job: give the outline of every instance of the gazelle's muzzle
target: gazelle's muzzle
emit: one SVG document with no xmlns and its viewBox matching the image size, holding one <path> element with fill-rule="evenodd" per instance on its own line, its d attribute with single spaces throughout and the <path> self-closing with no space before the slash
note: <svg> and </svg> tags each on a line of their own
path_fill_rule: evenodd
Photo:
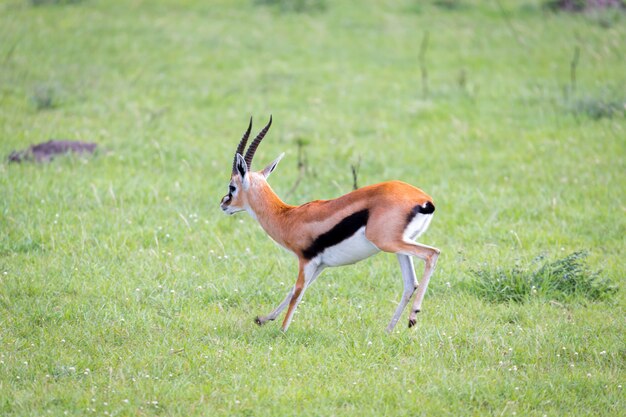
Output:
<svg viewBox="0 0 626 417">
<path fill-rule="evenodd" d="M 233 211 L 230 210 L 230 204 L 232 199 L 232 195 L 230 194 L 226 194 L 222 199 L 220 203 L 220 207 L 225 213 L 229 214 L 233 214 Z"/>
</svg>

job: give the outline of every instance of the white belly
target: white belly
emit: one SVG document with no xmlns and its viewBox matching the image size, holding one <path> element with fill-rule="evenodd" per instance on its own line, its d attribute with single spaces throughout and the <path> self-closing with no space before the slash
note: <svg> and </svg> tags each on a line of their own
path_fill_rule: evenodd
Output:
<svg viewBox="0 0 626 417">
<path fill-rule="evenodd" d="M 352 264 L 369 257 L 381 251 L 365 237 L 365 227 L 362 227 L 352 236 L 333 246 L 326 248 L 323 252 L 318 255 L 319 262 L 324 265 L 329 266 L 338 266 Z"/>
</svg>

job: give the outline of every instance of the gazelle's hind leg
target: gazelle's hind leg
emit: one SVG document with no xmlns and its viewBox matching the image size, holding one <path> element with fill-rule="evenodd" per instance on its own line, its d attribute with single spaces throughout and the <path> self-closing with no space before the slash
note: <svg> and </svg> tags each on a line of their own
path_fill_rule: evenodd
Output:
<svg viewBox="0 0 626 417">
<path fill-rule="evenodd" d="M 436 266 L 437 260 L 440 253 L 439 249 L 416 243 L 409 244 L 414 255 L 415 256 L 424 260 L 425 264 L 424 272 L 418 286 L 414 302 L 411 309 L 408 326 L 411 327 L 416 324 L 416 316 L 421 310 L 422 302 L 429 283 L 429 281 Z"/>
<path fill-rule="evenodd" d="M 409 259 L 413 256 L 423 260 L 425 264 L 424 271 L 417 287 L 416 297 L 409 316 L 409 327 L 416 325 L 416 315 L 420 310 L 426 289 L 440 253 L 439 249 L 417 243 L 413 240 L 426 231 L 432 218 L 432 214 L 417 214 L 408 220 L 408 224 L 390 222 L 390 215 L 379 215 L 369 219 L 366 230 L 366 237 L 377 247 L 383 251 L 396 254 L 401 263 L 405 285 L 405 291 L 402 302 L 398 307 L 387 330 L 391 331 L 402 313 L 402 310 L 408 302 L 404 303 L 404 296 L 407 292 L 406 285 L 409 272 L 404 273 L 408 266 L 407 261 L 402 260 L 404 256 Z M 402 214 L 398 213 L 397 219 L 402 219 Z M 411 263 L 412 277 L 415 274 Z"/>
<path fill-rule="evenodd" d="M 437 259 L 440 253 L 439 249 L 409 241 L 398 241 L 394 242 L 389 242 L 377 245 L 380 249 L 389 252 L 396 253 L 399 260 L 405 257 L 409 259 L 414 256 L 425 261 L 424 271 L 418 285 L 414 302 L 409 317 L 409 327 L 413 327 L 416 323 L 416 317 L 418 312 L 420 312 L 422 303 L 428 284 L 436 265 Z M 405 291 L 402 301 L 393 317 L 391 322 L 387 328 L 387 331 L 391 331 L 395 325 L 399 318 L 408 301 L 404 304 L 404 298 L 407 292 L 407 279 L 405 275 L 405 267 L 401 264 L 407 261 L 400 261 L 405 283 Z M 415 287 L 412 287 L 411 296 Z"/>
<path fill-rule="evenodd" d="M 391 332 L 397 323 L 399 319 L 410 300 L 418 285 L 414 269 L 412 257 L 398 253 L 397 256 L 400 266 L 403 278 L 404 288 L 402 298 L 398 305 L 396 310 L 387 328 L 387 332 Z"/>
</svg>

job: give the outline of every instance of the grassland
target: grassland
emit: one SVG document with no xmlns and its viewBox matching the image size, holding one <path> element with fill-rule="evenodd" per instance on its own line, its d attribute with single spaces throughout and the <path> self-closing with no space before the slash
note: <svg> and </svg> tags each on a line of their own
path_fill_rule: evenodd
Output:
<svg viewBox="0 0 626 417">
<path fill-rule="evenodd" d="M 101 149 L 93 158 L 65 157 L 44 165 L 0 163 L 0 416 L 79 415 L 198 415 L 519 416 L 624 415 L 626 303 L 623 289 L 605 301 L 532 299 L 524 303 L 491 303 L 466 290 L 474 271 L 530 265 L 539 254 L 555 260 L 579 250 L 589 251 L 588 266 L 623 288 L 626 226 L 625 17 L 622 13 L 560 14 L 545 11 L 537 1 L 479 2 L 351 1 L 129 1 L 35 2 L 7 0 L 0 3 L 0 155 L 52 138 L 97 141 Z M 403 288 L 395 257 L 383 254 L 354 266 L 326 271 L 305 296 L 287 335 L 274 323 L 258 329 L 252 318 L 275 307 L 295 278 L 295 260 L 272 243 L 249 216 L 223 217 L 217 205 L 226 189 L 233 149 L 252 114 L 259 126 L 272 113 L 275 124 L 256 156 L 257 169 L 285 150 L 287 155 L 269 182 L 284 197 L 298 177 L 297 143 L 302 143 L 308 166 L 305 179 L 287 199 L 292 204 L 333 197 L 352 189 L 350 166 L 360 159 L 359 184 L 398 178 L 421 187 L 435 198 L 437 214 L 423 242 L 443 249 L 416 329 L 405 329 L 406 318 L 391 336 L 383 332 Z"/>
</svg>

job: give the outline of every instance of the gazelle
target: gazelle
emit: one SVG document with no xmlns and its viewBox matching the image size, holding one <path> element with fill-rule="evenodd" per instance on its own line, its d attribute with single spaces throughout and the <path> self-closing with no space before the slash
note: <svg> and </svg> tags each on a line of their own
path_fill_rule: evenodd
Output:
<svg viewBox="0 0 626 417">
<path fill-rule="evenodd" d="M 317 200 L 298 206 L 287 205 L 277 196 L 266 181 L 284 155 L 282 154 L 260 172 L 251 171 L 252 161 L 258 146 L 272 124 L 271 116 L 269 122 L 252 142 L 244 156 L 244 150 L 252 128 L 252 119 L 235 152 L 228 192 L 221 200 L 220 207 L 228 215 L 244 210 L 257 220 L 268 235 L 276 242 L 296 255 L 299 262 L 298 276 L 295 284 L 278 307 L 267 315 L 255 318 L 256 323 L 262 325 L 275 319 L 288 306 L 282 325 L 283 332 L 288 329 L 294 313 L 306 290 L 325 268 L 353 264 L 382 251 L 396 254 L 401 270 L 404 283 L 403 295 L 387 328 L 388 333 L 392 331 L 412 296 L 416 293 L 409 317 L 408 327 L 414 326 L 431 276 L 434 270 L 440 251 L 435 248 L 414 242 L 429 226 L 435 207 L 431 198 L 421 190 L 406 183 L 398 181 L 391 181 L 363 187 L 333 200 Z M 413 256 L 425 261 L 425 268 L 419 286 L 413 264 Z"/>
</svg>

